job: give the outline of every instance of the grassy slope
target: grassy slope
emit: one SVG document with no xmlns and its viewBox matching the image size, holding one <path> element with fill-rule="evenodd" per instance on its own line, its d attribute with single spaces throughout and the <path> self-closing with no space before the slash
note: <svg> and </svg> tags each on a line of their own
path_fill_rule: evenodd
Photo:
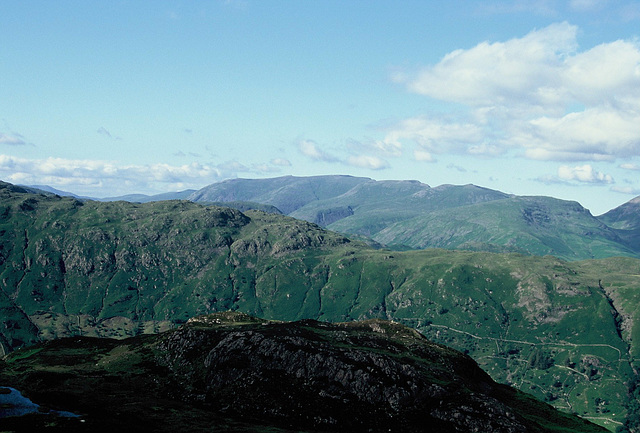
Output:
<svg viewBox="0 0 640 433">
<path fill-rule="evenodd" d="M 516 251 L 534 255 L 553 255 L 569 260 L 578 260 L 616 256 L 626 256 L 637 257 L 637 252 L 628 247 L 615 231 L 606 226 L 577 203 L 545 197 L 514 197 L 506 199 L 451 209 L 440 210 L 418 216 L 412 219 L 399 222 L 383 230 L 372 238 L 383 244 L 401 244 L 413 248 L 439 247 L 477 250 Z"/>
<path fill-rule="evenodd" d="M 303 177 L 285 176 L 268 179 L 234 179 L 216 183 L 201 189 L 190 196 L 189 199 L 198 202 L 250 201 L 267 204 L 277 207 L 285 214 L 289 214 L 310 202 L 335 197 L 348 191 L 359 184 L 371 182 L 371 179 L 351 176 L 319 176 Z"/>
<path fill-rule="evenodd" d="M 327 209 L 348 207 L 353 209 L 355 214 L 331 223 L 326 227 L 332 230 L 347 233 L 354 233 L 374 237 L 379 231 L 396 222 L 406 220 L 439 209 L 452 208 L 464 205 L 506 198 L 506 194 L 472 185 L 457 186 L 445 185 L 435 188 L 431 188 L 427 185 L 414 181 L 379 181 L 359 185 L 348 192 L 337 197 L 319 201 L 312 202 L 292 213 L 291 216 L 309 221 L 319 222 L 317 216 Z"/>
<path fill-rule="evenodd" d="M 640 245 L 640 197 L 636 197 L 628 202 L 598 217 L 599 220 L 613 228 L 620 237 L 625 241 L 627 245 L 633 249 Z"/>
<path fill-rule="evenodd" d="M 370 179 L 344 176 L 289 177 L 257 180 L 239 179 L 213 184 L 192 195 L 191 199 L 198 201 L 213 201 L 248 200 L 274 205 L 290 216 L 319 224 L 334 231 L 368 237 L 379 243 L 392 246 L 399 249 L 436 247 L 498 252 L 519 252 L 536 255 L 548 254 L 571 260 L 611 257 L 619 255 L 637 257 L 640 253 L 638 245 L 638 230 L 627 227 L 631 216 L 632 223 L 637 224 L 636 209 L 631 202 L 596 219 L 577 203 L 544 197 L 512 197 L 501 192 L 470 185 L 444 185 L 434 188 L 416 181 L 374 181 Z M 619 221 L 623 212 L 625 221 Z"/>
<path fill-rule="evenodd" d="M 640 286 L 640 260 L 614 259 L 569 263 L 550 257 L 429 250 L 402 253 L 370 249 L 308 223 L 253 211 L 245 215 L 229 209 L 202 206 L 186 202 L 163 202 L 144 205 L 86 202 L 5 192 L 0 210 L 0 307 L 4 316 L 0 342 L 5 349 L 31 343 L 37 339 L 70 335 L 121 336 L 161 330 L 194 316 L 215 311 L 238 310 L 266 318 L 292 320 L 307 318 L 340 321 L 377 317 L 399 321 L 419 329 L 430 338 L 467 352 L 498 381 L 510 383 L 563 409 L 606 422 L 608 418 L 620 422 L 624 416 L 625 386 L 637 357 L 636 294 Z"/>
</svg>

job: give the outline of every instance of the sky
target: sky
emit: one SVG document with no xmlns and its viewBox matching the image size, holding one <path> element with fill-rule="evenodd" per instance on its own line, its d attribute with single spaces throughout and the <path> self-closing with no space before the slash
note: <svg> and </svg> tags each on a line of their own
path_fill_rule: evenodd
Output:
<svg viewBox="0 0 640 433">
<path fill-rule="evenodd" d="M 199 188 L 225 179 L 344 174 L 382 180 L 418 180 L 433 187 L 443 184 L 473 184 L 517 195 L 542 195 L 577 201 L 597 216 L 640 195 L 640 0 L 454 0 L 450 1 L 358 0 L 198 0 L 20 1 L 0 0 L 0 179 L 19 185 L 45 185 L 84 196 L 109 197 L 133 193 L 153 194 Z"/>
</svg>

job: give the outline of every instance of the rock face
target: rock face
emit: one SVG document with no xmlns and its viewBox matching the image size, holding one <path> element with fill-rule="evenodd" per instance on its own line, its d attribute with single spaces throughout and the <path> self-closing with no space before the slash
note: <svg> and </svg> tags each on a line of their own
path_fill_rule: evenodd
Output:
<svg viewBox="0 0 640 433">
<path fill-rule="evenodd" d="M 122 340 L 77 337 L 58 340 L 13 353 L 0 362 L 0 383 L 15 387 L 40 404 L 81 414 L 77 420 L 49 417 L 12 418 L 7 425 L 16 431 L 31 431 L 45 422 L 53 431 L 110 431 L 121 428 L 161 431 L 265 431 L 384 432 L 598 432 L 606 430 L 571 415 L 563 414 L 523 393 L 494 382 L 466 355 L 432 342 L 408 327 L 383 320 L 331 324 L 308 320 L 293 322 L 264 321 L 241 313 L 226 312 L 197 317 L 176 330 Z"/>
<path fill-rule="evenodd" d="M 456 351 L 431 342 L 410 328 L 382 320 L 332 324 L 308 320 L 290 323 L 266 322 L 239 313 L 221 313 L 194 319 L 174 332 L 165 334 L 157 346 L 163 354 L 162 361 L 175 375 L 183 378 L 182 398 L 234 416 L 252 414 L 260 419 L 286 428 L 331 431 L 469 432 L 478 431 L 505 432 L 548 431 L 530 418 L 535 412 L 523 411 L 512 404 L 529 399 L 507 387 L 497 384 L 468 357 Z M 546 405 L 530 400 L 532 408 L 537 405 L 542 412 L 550 410 Z M 599 430 L 574 418 L 578 428 Z"/>
<path fill-rule="evenodd" d="M 167 364 L 177 373 L 187 370 L 191 385 L 184 397 L 194 401 L 202 401 L 216 409 L 230 411 L 238 415 L 245 413 L 261 414 L 275 423 L 291 427 L 343 431 L 423 431 L 426 424 L 431 431 L 471 431 L 482 428 L 497 432 L 527 432 L 524 421 L 515 416 L 512 410 L 489 395 L 478 396 L 474 394 L 492 391 L 492 381 L 471 359 L 422 339 L 407 328 L 376 320 L 353 325 L 330 325 L 312 321 L 279 324 L 270 322 L 257 330 L 255 325 L 222 332 L 196 328 L 200 322 L 192 322 L 195 326 L 185 327 L 165 339 L 160 345 L 166 355 Z M 408 341 L 408 347 L 396 342 L 395 338 Z"/>
</svg>

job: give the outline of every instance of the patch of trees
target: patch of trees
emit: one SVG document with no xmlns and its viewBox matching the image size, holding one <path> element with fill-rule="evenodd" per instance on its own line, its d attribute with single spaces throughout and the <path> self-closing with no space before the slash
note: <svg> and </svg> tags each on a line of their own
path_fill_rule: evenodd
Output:
<svg viewBox="0 0 640 433">
<path fill-rule="evenodd" d="M 541 349 L 537 348 L 531 353 L 528 362 L 529 367 L 538 369 L 545 370 L 549 368 L 554 365 L 554 360 L 549 353 L 546 352 Z"/>
<path fill-rule="evenodd" d="M 627 410 L 627 416 L 622 426 L 620 426 L 616 429 L 616 433 L 635 433 L 640 432 L 640 380 L 637 375 L 631 382 L 629 386 L 629 393 L 628 393 L 626 406 Z"/>
</svg>

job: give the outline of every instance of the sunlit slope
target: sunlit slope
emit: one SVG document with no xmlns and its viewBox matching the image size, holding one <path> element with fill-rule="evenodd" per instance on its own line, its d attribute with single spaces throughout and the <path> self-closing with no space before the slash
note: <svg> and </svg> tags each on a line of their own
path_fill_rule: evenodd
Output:
<svg viewBox="0 0 640 433">
<path fill-rule="evenodd" d="M 232 179 L 212 184 L 193 193 L 188 199 L 198 202 L 213 202 L 246 201 L 268 204 L 276 207 L 286 214 L 290 213 L 311 202 L 338 196 L 363 183 L 374 182 L 369 178 L 346 176 L 315 176 L 303 177 L 285 176 L 276 178 L 262 179 Z"/>
<path fill-rule="evenodd" d="M 444 185 L 434 188 L 416 181 L 379 181 L 361 184 L 341 196 L 325 200 L 312 202 L 292 213 L 291 216 L 320 224 L 328 228 L 339 232 L 360 234 L 375 238 L 379 232 L 392 224 L 426 214 L 439 209 L 447 209 L 506 198 L 507 194 L 471 185 Z M 331 218 L 332 210 L 351 210 L 350 214 L 341 215 L 341 218 Z"/>
<path fill-rule="evenodd" d="M 513 197 L 505 199 L 451 209 L 434 211 L 390 226 L 373 236 L 376 241 L 390 245 L 395 244 L 413 248 L 438 248 L 496 251 L 515 251 L 533 255 L 552 255 L 569 260 L 623 256 L 637 257 L 637 253 L 616 232 L 594 217 L 578 203 L 545 197 Z"/>
<path fill-rule="evenodd" d="M 495 252 L 519 252 L 531 255 L 552 255 L 569 260 L 578 260 L 619 256 L 640 257 L 640 241 L 637 203 L 631 202 L 597 218 L 576 202 L 540 196 L 520 197 L 473 185 L 442 185 L 434 188 L 417 181 L 395 180 L 383 181 L 345 176 L 288 177 L 268 179 L 236 179 L 210 185 L 189 197 L 196 201 L 213 201 L 248 200 L 276 206 L 285 214 L 314 223 L 334 231 L 371 238 L 375 244 L 387 245 L 395 249 L 445 248 Z"/>
</svg>

